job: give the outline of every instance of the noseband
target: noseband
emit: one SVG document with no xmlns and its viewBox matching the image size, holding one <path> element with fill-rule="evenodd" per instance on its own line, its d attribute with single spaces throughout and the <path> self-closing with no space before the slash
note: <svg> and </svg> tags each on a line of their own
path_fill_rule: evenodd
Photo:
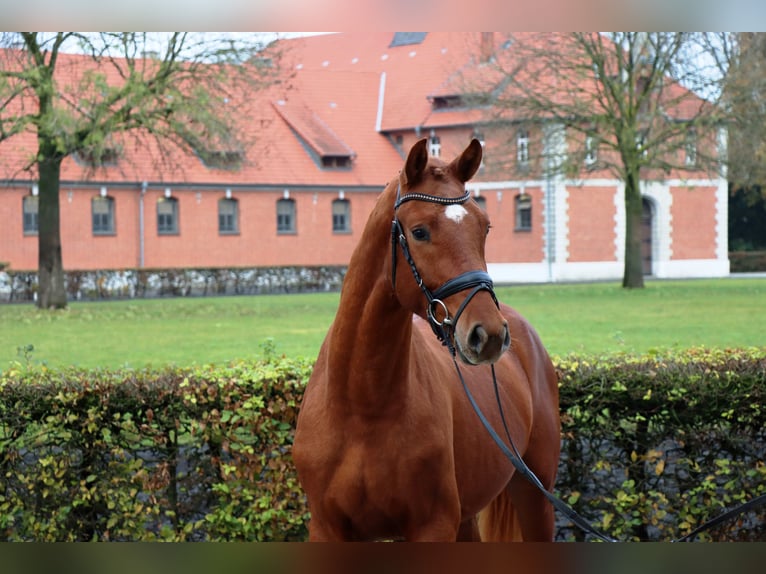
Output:
<svg viewBox="0 0 766 574">
<path fill-rule="evenodd" d="M 391 233 L 392 245 L 392 285 L 395 290 L 396 280 L 397 246 L 401 247 L 403 255 L 408 263 L 417 284 L 423 292 L 427 301 L 427 317 L 432 330 L 443 345 L 447 346 L 454 358 L 455 350 L 453 339 L 457 321 L 467 305 L 478 292 L 484 290 L 489 292 L 495 303 L 499 306 L 493 287 L 493 282 L 488 273 L 482 270 L 469 271 L 447 281 L 433 292 L 426 286 L 411 255 L 406 237 L 396 214 L 400 205 L 408 201 L 416 200 L 445 205 L 463 204 L 470 199 L 470 193 L 466 192 L 462 197 L 449 198 L 417 193 L 401 194 L 401 186 L 399 185 L 395 202 Z M 466 289 L 472 289 L 457 309 L 455 316 L 451 318 L 444 299 Z M 440 320 L 436 315 L 440 307 L 445 317 Z"/>
</svg>

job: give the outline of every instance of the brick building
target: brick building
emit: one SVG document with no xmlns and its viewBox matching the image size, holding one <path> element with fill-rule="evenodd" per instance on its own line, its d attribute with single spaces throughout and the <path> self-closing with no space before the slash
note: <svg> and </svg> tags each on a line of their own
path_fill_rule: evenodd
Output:
<svg viewBox="0 0 766 574">
<path fill-rule="evenodd" d="M 544 177 L 536 167 L 534 150 L 541 145 L 541 130 L 518 121 L 505 127 L 515 144 L 512 149 L 500 147 L 482 121 L 482 110 L 452 105 L 459 94 L 456 72 L 467 69 L 480 74 L 482 42 L 488 42 L 486 33 L 343 33 L 286 40 L 286 69 L 292 74 L 290 91 L 255 93 L 251 115 L 242 118 L 256 137 L 237 169 L 209 167 L 197 156 L 174 157 L 171 168 L 152 160 L 157 149 L 127 145 L 114 161 L 96 169 L 71 156 L 63 162 L 61 182 L 61 222 L 64 269 L 70 270 L 346 265 L 379 191 L 396 175 L 411 144 L 426 136 L 432 153 L 451 159 L 474 136 L 486 141 L 487 164 L 467 186 L 488 211 L 494 227 L 486 245 L 489 270 L 496 282 L 539 282 L 587 279 L 616 279 L 622 277 L 625 230 L 622 182 L 601 171 L 586 172 L 572 179 L 562 176 Z M 643 183 L 644 208 L 645 272 L 658 277 L 724 276 L 729 272 L 727 240 L 727 187 L 725 179 L 690 171 Z M 33 142 L 24 135 L 0 144 L 0 260 L 14 270 L 34 270 L 37 266 L 35 175 L 20 170 L 22 151 Z M 490 166 L 494 154 L 517 165 L 529 162 L 531 169 L 504 169 Z"/>
</svg>

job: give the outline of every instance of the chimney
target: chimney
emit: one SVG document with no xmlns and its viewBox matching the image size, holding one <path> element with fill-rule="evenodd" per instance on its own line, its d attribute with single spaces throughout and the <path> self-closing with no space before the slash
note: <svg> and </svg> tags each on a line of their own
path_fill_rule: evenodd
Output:
<svg viewBox="0 0 766 574">
<path fill-rule="evenodd" d="M 480 63 L 485 63 L 489 62 L 492 58 L 494 53 L 494 32 L 482 32 L 480 40 Z"/>
</svg>

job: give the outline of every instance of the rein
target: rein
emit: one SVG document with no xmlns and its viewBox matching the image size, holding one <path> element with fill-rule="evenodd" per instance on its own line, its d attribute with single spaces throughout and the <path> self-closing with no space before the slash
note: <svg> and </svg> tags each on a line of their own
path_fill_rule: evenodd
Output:
<svg viewBox="0 0 766 574">
<path fill-rule="evenodd" d="M 455 344 L 453 339 L 455 326 L 464 309 L 476 294 L 482 290 L 488 291 L 499 308 L 499 303 L 494 292 L 492 279 L 487 272 L 480 270 L 469 271 L 447 281 L 433 292 L 425 285 L 412 257 L 406 237 L 396 214 L 400 205 L 411 200 L 423 201 L 444 205 L 463 204 L 470 198 L 469 191 L 457 198 L 448 198 L 418 193 L 401 194 L 401 185 L 399 185 L 394 206 L 394 215 L 391 231 L 392 253 L 392 286 L 395 290 L 397 246 L 401 249 L 417 283 L 427 299 L 427 315 L 429 323 L 436 336 L 449 350 L 459 378 L 468 399 L 479 419 L 493 440 L 517 471 L 541 491 L 550 503 L 573 523 L 584 531 L 605 542 L 620 542 L 595 528 L 583 517 L 572 508 L 546 489 L 539 479 L 525 463 L 511 437 L 501 403 L 494 365 L 490 365 L 496 400 L 509 447 L 498 434 L 484 415 L 469 389 L 465 381 L 456 358 Z M 762 495 L 727 511 L 701 525 L 689 533 L 671 542 L 691 541 L 698 534 L 740 514 L 766 504 L 766 495 Z M 460 305 L 454 316 L 450 317 L 444 299 L 466 289 L 472 289 Z M 436 315 L 439 307 L 445 318 L 439 320 Z"/>
</svg>

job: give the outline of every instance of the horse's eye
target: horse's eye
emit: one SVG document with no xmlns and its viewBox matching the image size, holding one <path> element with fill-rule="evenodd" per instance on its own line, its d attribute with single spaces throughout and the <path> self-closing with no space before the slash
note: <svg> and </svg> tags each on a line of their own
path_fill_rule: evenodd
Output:
<svg viewBox="0 0 766 574">
<path fill-rule="evenodd" d="M 486 235 L 488 235 L 492 227 L 491 225 L 487 225 L 486 231 Z"/>
<path fill-rule="evenodd" d="M 412 230 L 411 233 L 414 239 L 418 241 L 426 241 L 430 239 L 430 235 L 427 229 L 419 227 Z"/>
</svg>

